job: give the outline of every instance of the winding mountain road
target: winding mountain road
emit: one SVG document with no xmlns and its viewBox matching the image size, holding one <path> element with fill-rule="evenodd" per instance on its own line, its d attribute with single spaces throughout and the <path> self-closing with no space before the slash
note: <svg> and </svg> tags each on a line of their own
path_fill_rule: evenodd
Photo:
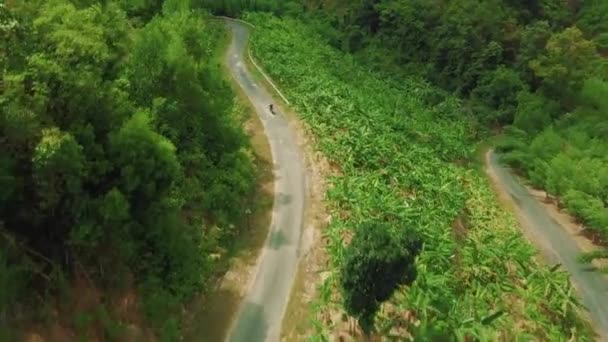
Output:
<svg viewBox="0 0 608 342">
<path fill-rule="evenodd" d="M 605 277 L 589 265 L 577 262 L 577 258 L 581 252 L 575 240 L 560 223 L 556 222 L 545 209 L 516 178 L 510 171 L 499 163 L 499 157 L 491 150 L 486 157 L 486 164 L 490 173 L 502 191 L 509 195 L 514 203 L 522 225 L 541 249 L 550 262 L 560 263 L 569 274 L 581 297 L 583 305 L 587 308 L 598 332 L 602 335 L 601 341 L 608 341 L 608 282 Z"/>
<path fill-rule="evenodd" d="M 249 35 L 249 28 L 240 22 L 229 20 L 225 20 L 234 35 L 227 55 L 227 64 L 234 78 L 251 102 L 263 124 L 271 149 L 274 173 L 275 193 L 271 225 L 267 239 L 259 258 L 255 275 L 228 334 L 228 341 L 239 342 L 278 341 L 280 337 L 281 322 L 285 312 L 297 269 L 307 190 L 305 167 L 303 155 L 288 125 L 288 121 L 279 113 L 271 114 L 268 108 L 273 99 L 268 91 L 252 77 L 244 61 Z"/>
</svg>

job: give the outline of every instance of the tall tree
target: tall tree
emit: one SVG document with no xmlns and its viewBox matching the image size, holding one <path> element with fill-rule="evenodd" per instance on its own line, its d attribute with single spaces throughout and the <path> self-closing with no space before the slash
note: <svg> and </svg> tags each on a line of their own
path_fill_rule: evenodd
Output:
<svg viewBox="0 0 608 342">
<path fill-rule="evenodd" d="M 600 67 L 600 58 L 593 42 L 585 39 L 581 31 L 575 27 L 570 27 L 561 32 L 553 34 L 547 43 L 544 53 L 536 59 L 530 62 L 530 66 L 535 73 L 535 75 L 543 80 L 543 88 L 547 95 L 554 99 L 558 100 L 567 108 L 572 108 L 574 105 L 574 97 L 578 92 L 582 86 L 584 80 L 593 74 Z"/>
</svg>

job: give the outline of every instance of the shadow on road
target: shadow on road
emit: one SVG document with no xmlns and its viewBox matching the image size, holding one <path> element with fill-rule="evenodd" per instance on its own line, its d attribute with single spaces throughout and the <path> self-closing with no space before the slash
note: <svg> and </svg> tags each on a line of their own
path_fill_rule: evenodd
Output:
<svg viewBox="0 0 608 342">
<path fill-rule="evenodd" d="M 266 319 L 263 308 L 261 305 L 249 302 L 244 304 L 242 315 L 240 316 L 244 319 L 239 320 L 237 325 L 235 326 L 230 342 L 264 342 L 267 336 L 269 326 Z"/>
<path fill-rule="evenodd" d="M 269 247 L 270 248 L 274 250 L 278 250 L 289 242 L 286 237 L 284 233 L 280 230 L 276 230 L 271 233 L 268 245 Z"/>
<path fill-rule="evenodd" d="M 281 205 L 286 205 L 291 203 L 292 201 L 292 196 L 288 194 L 281 193 L 276 195 L 277 200 L 276 198 L 278 204 Z"/>
</svg>

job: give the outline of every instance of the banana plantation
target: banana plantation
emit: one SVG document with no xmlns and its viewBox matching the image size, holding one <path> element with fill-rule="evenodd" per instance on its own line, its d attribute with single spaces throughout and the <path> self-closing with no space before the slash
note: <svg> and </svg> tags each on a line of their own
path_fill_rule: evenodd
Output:
<svg viewBox="0 0 608 342">
<path fill-rule="evenodd" d="M 380 310 L 375 320 L 376 330 L 382 335 L 400 340 L 415 336 L 417 340 L 534 340 L 555 341 L 573 339 L 579 341 L 593 340 L 592 331 L 582 318 L 578 302 L 567 276 L 555 266 L 540 264 L 535 251 L 521 234 L 512 216 L 500 207 L 486 180 L 471 164 L 475 157 L 475 120 L 462 115 L 462 106 L 459 100 L 420 80 L 377 74 L 360 65 L 351 57 L 332 48 L 310 28 L 293 19 L 279 19 L 265 14 L 249 14 L 246 18 L 257 26 L 250 45 L 255 57 L 279 84 L 316 139 L 316 148 L 326 156 L 333 167 L 330 188 L 326 194 L 332 220 L 325 231 L 331 263 L 329 278 L 321 284 L 314 305 L 315 341 L 327 341 L 339 327 L 343 310 L 340 288 L 340 270 L 344 263 L 348 242 L 368 220 L 390 224 L 395 234 L 420 236 L 425 243 L 416 264 L 418 272 L 416 280 L 411 286 L 400 288 Z"/>
</svg>

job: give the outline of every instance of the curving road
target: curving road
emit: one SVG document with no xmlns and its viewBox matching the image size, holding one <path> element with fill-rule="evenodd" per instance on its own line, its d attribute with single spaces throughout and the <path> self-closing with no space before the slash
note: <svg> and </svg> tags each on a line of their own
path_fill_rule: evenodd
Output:
<svg viewBox="0 0 608 342">
<path fill-rule="evenodd" d="M 571 278 L 581 297 L 583 305 L 587 308 L 598 332 L 603 335 L 602 341 L 608 340 L 608 282 L 605 277 L 588 265 L 577 262 L 577 258 L 581 252 L 576 242 L 568 232 L 546 212 L 544 208 L 508 170 L 499 163 L 499 158 L 494 152 L 490 151 L 487 156 L 486 164 L 490 170 L 496 177 L 501 189 L 510 196 L 514 203 L 524 226 L 529 234 L 534 237 L 534 241 L 538 243 L 549 261 L 556 263 L 560 263 L 571 276 Z"/>
<path fill-rule="evenodd" d="M 279 341 L 280 328 L 296 273 L 299 256 L 299 249 L 302 232 L 306 193 L 306 177 L 302 154 L 285 118 L 280 114 L 272 115 L 267 108 L 272 101 L 271 95 L 264 89 L 263 85 L 256 82 L 247 69 L 244 59 L 249 35 L 248 27 L 238 22 L 227 20 L 227 24 L 232 31 L 233 37 L 228 53 L 226 62 L 234 78 L 251 102 L 263 124 L 271 148 L 274 170 L 275 194 L 271 225 L 266 242 L 259 258 L 255 275 L 228 334 L 228 340 L 236 342 Z"/>
</svg>

